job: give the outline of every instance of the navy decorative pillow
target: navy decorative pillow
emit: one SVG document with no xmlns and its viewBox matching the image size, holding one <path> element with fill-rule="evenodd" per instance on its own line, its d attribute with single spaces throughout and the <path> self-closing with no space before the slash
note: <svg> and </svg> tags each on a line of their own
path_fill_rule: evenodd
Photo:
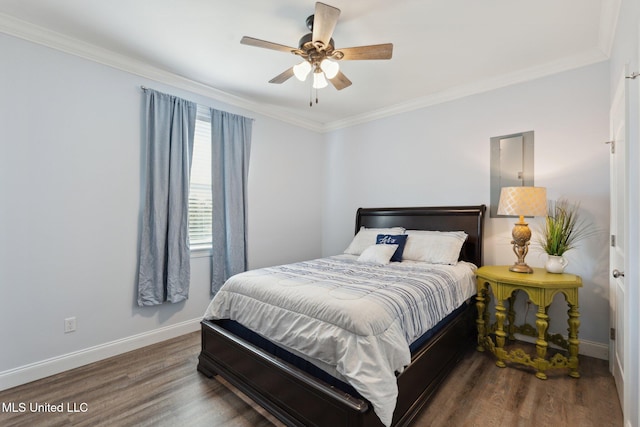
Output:
<svg viewBox="0 0 640 427">
<path fill-rule="evenodd" d="M 391 258 L 391 262 L 402 262 L 402 256 L 407 239 L 408 236 L 404 234 L 402 235 L 398 235 L 378 234 L 376 240 L 376 244 L 394 244 L 398 245 L 398 247 Z"/>
</svg>

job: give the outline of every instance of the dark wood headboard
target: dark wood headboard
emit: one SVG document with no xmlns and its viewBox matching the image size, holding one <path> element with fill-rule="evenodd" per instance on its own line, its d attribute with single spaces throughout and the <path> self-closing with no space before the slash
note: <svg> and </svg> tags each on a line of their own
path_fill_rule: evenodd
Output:
<svg viewBox="0 0 640 427">
<path fill-rule="evenodd" d="M 482 266 L 482 255 L 485 205 L 472 206 L 432 207 L 384 208 L 359 208 L 356 217 L 356 234 L 362 226 L 369 228 L 403 227 L 409 230 L 458 231 L 463 231 L 468 234 L 468 238 L 461 250 L 460 259 L 471 262 L 478 266 Z"/>
</svg>

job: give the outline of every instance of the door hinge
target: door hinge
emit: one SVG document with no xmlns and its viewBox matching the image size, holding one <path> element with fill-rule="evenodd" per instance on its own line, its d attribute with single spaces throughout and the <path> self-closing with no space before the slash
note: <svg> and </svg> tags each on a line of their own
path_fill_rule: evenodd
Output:
<svg viewBox="0 0 640 427">
<path fill-rule="evenodd" d="M 610 150 L 611 154 L 614 154 L 615 152 L 615 140 L 609 140 L 611 141 L 606 141 L 605 144 L 610 144 Z"/>
<path fill-rule="evenodd" d="M 615 328 L 610 328 L 610 338 L 611 340 L 615 340 L 616 338 L 616 332 Z"/>
<path fill-rule="evenodd" d="M 610 238 L 610 243 L 611 247 L 615 247 L 616 245 L 616 237 L 615 235 L 611 235 Z"/>
</svg>

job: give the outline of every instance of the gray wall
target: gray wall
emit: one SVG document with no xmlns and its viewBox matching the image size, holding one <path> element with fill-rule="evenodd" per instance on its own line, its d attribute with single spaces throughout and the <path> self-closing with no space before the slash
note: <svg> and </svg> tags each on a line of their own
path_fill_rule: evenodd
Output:
<svg viewBox="0 0 640 427">
<path fill-rule="evenodd" d="M 353 232 L 353 214 L 358 207 L 489 204 L 490 172 L 490 137 L 532 130 L 535 132 L 534 185 L 547 187 L 549 200 L 563 197 L 581 203 L 581 213 L 602 232 L 577 249 L 567 253 L 569 265 L 566 271 L 581 275 L 584 283 L 580 296 L 581 323 L 580 330 L 581 350 L 603 358 L 607 357 L 608 335 L 608 291 L 609 153 L 604 143 L 608 138 L 609 86 L 609 64 L 605 62 L 511 86 L 334 132 L 327 136 L 328 154 L 331 173 L 327 175 L 328 188 L 324 214 L 324 254 L 340 252 L 346 247 Z M 511 264 L 516 260 L 510 242 L 514 219 L 487 217 L 484 253 L 484 264 Z M 557 333 L 566 331 L 566 305 L 558 303 L 550 310 L 551 326 Z M 547 257 L 533 248 L 525 259 L 529 265 L 542 267 Z M 534 218 L 529 223 L 533 231 L 542 218 Z M 526 306 L 522 297 L 517 308 L 522 312 Z M 534 323 L 534 313 L 531 309 L 527 321 Z"/>
<path fill-rule="evenodd" d="M 324 182 L 322 159 L 324 155 L 323 135 L 254 114 L 86 60 L 8 36 L 0 35 L 2 62 L 0 69 L 0 146 L 0 320 L 0 387 L 7 384 L 14 370 L 37 363 L 45 374 L 53 372 L 44 366 L 66 358 L 86 361 L 199 327 L 198 323 L 209 301 L 209 257 L 194 257 L 193 261 L 190 300 L 180 304 L 140 308 L 135 304 L 138 229 L 140 211 L 142 94 L 140 84 L 222 109 L 255 118 L 249 181 L 249 264 L 252 268 L 321 256 L 321 204 Z M 77 317 L 77 332 L 63 334 L 63 319 Z"/>
</svg>

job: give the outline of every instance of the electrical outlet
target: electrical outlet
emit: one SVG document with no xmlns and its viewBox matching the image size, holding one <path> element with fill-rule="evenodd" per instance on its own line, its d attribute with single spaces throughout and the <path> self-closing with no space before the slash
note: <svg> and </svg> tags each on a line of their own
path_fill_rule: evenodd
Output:
<svg viewBox="0 0 640 427">
<path fill-rule="evenodd" d="M 64 332 L 67 333 L 74 332 L 76 329 L 76 317 L 69 317 L 71 318 L 66 318 L 64 321 Z"/>
</svg>

